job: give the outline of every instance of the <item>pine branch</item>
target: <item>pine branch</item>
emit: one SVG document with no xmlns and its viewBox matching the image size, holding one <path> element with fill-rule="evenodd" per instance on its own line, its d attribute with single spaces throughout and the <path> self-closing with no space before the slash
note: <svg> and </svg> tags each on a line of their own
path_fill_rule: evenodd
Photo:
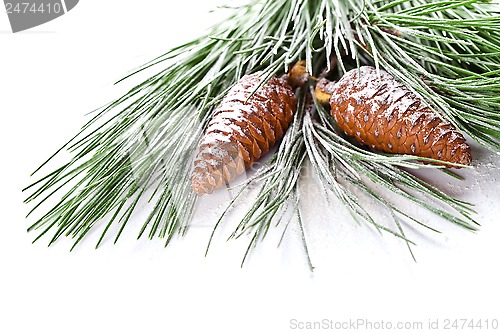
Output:
<svg viewBox="0 0 500 333">
<path fill-rule="evenodd" d="M 225 94 L 243 75 L 262 70 L 263 81 L 287 71 L 290 65 L 300 59 L 306 59 L 309 72 L 316 75 L 327 70 L 330 76 L 339 77 L 351 68 L 368 65 L 385 69 L 433 107 L 438 113 L 492 152 L 500 149 L 500 56 L 499 5 L 485 1 L 366 0 L 361 2 L 350 0 L 259 0 L 238 8 L 226 9 L 230 14 L 201 37 L 177 47 L 139 68 L 125 79 L 146 69 L 158 72 L 102 109 L 95 111 L 92 118 L 81 131 L 35 171 L 35 176 L 48 168 L 54 156 L 65 150 L 72 154 L 69 161 L 48 171 L 24 190 L 30 193 L 25 201 L 33 204 L 37 213 L 52 196 L 61 199 L 54 207 L 48 209 L 28 230 L 39 230 L 39 237 L 52 234 L 50 245 L 62 236 L 74 237 L 76 245 L 105 218 L 109 218 L 97 245 L 104 241 L 112 225 L 120 224 L 115 242 L 142 200 L 152 204 L 151 213 L 140 229 L 139 236 L 162 237 L 167 243 L 176 234 L 185 234 L 197 199 L 188 186 L 193 153 L 214 110 Z M 346 140 L 331 117 L 317 104 L 317 111 L 307 103 L 308 89 L 299 92 L 300 107 L 278 150 L 266 165 L 242 186 L 242 194 L 249 186 L 261 186 L 261 191 L 232 236 L 253 232 L 249 250 L 266 236 L 274 221 L 280 224 L 282 213 L 299 206 L 300 196 L 298 185 L 304 161 L 308 159 L 318 174 L 327 195 L 336 196 L 358 222 L 364 221 L 411 244 L 403 229 L 406 223 L 415 223 L 431 229 L 405 210 L 402 204 L 388 200 L 387 194 L 395 195 L 472 231 L 476 228 L 471 206 L 455 199 L 412 175 L 403 168 L 436 168 L 430 164 L 417 164 L 414 156 L 392 156 L 374 153 Z M 394 220 L 391 227 L 379 223 L 355 197 L 359 192 L 386 208 Z M 234 207 L 240 198 L 229 204 Z M 303 231 L 299 213 L 298 223 Z"/>
</svg>

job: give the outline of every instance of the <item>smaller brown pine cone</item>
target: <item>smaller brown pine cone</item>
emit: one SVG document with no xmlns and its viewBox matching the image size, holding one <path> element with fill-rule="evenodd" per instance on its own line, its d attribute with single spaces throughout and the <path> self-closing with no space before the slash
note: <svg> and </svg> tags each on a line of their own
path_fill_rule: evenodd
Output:
<svg viewBox="0 0 500 333">
<path fill-rule="evenodd" d="M 335 85 L 322 85 L 329 88 L 331 113 L 340 128 L 348 135 L 355 137 L 359 142 L 375 149 L 389 153 L 412 155 L 465 165 L 470 165 L 472 158 L 470 148 L 462 134 L 458 132 L 452 124 L 442 119 L 428 106 L 410 90 L 388 73 L 380 69 L 378 76 L 376 68 L 365 66 L 347 72 Z"/>
<path fill-rule="evenodd" d="M 280 140 L 292 121 L 296 106 L 296 98 L 286 76 L 282 78 L 274 77 L 256 91 L 255 90 L 261 82 L 260 73 L 244 76 L 228 93 L 215 111 L 200 144 L 199 150 L 195 159 L 192 175 L 192 190 L 199 195 L 209 193 L 229 182 L 241 174 L 258 159 L 265 154 Z"/>
</svg>

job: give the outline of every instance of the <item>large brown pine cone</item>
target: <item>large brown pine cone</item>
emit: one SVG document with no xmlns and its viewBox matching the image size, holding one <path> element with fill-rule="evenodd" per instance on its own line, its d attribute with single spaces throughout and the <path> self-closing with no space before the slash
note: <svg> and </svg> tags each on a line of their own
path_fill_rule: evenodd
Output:
<svg viewBox="0 0 500 333">
<path fill-rule="evenodd" d="M 293 119 L 293 115 L 296 109 L 296 99 L 293 91 L 286 78 L 273 77 L 252 95 L 251 95 L 261 82 L 260 73 L 246 75 L 230 90 L 214 113 L 202 140 L 195 160 L 192 175 L 192 190 L 198 194 L 211 193 L 244 172 L 252 163 L 266 153 L 281 139 Z"/>
<path fill-rule="evenodd" d="M 364 66 L 358 69 L 354 69 L 348 72 L 335 84 L 327 84 L 320 82 L 319 86 L 327 90 L 322 93 L 332 94 L 329 100 L 331 108 L 331 113 L 340 128 L 347 134 L 354 137 L 360 142 L 378 150 L 390 153 L 407 154 L 465 165 L 469 165 L 472 159 L 469 145 L 465 141 L 463 135 L 457 131 L 453 125 L 439 117 L 436 113 L 411 91 L 385 71 L 381 70 L 378 77 L 376 68 Z"/>
</svg>

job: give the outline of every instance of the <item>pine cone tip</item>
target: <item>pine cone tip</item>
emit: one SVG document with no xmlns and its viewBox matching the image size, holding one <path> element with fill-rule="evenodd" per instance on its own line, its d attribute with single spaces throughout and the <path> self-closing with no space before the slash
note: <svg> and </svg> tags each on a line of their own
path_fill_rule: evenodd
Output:
<svg viewBox="0 0 500 333">
<path fill-rule="evenodd" d="M 314 95 L 316 99 L 320 104 L 327 105 L 329 104 L 329 101 L 332 95 L 333 85 L 334 87 L 335 82 L 332 82 L 324 78 L 322 78 L 317 82 Z"/>
<path fill-rule="evenodd" d="M 306 65 L 306 61 L 302 60 L 301 61 L 297 61 L 286 76 L 289 84 L 293 89 L 300 87 L 307 82 L 309 78 L 309 74 L 307 71 Z"/>
</svg>

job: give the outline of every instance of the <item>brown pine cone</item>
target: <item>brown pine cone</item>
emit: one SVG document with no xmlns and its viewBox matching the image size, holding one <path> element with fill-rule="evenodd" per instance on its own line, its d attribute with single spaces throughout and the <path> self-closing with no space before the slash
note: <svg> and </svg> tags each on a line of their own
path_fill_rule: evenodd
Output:
<svg viewBox="0 0 500 333">
<path fill-rule="evenodd" d="M 195 160 L 192 175 L 192 188 L 195 193 L 200 194 L 210 193 L 241 174 L 280 140 L 292 121 L 296 106 L 296 98 L 290 84 L 297 85 L 288 76 L 272 78 L 252 95 L 251 94 L 261 82 L 260 73 L 255 73 L 244 77 L 230 90 L 214 113 L 202 140 Z"/>
<path fill-rule="evenodd" d="M 436 113 L 411 91 L 385 71 L 380 70 L 380 79 L 375 68 L 367 66 L 359 67 L 359 78 L 357 68 L 347 72 L 337 83 L 331 83 L 324 79 L 317 84 L 316 95 L 320 102 L 327 100 L 325 96 L 329 97 L 328 101 L 331 107 L 331 113 L 338 125 L 347 135 L 354 136 L 359 142 L 378 150 L 390 153 L 414 155 L 458 164 L 469 165 L 472 159 L 469 145 L 465 141 L 463 135 L 457 131 L 453 125 L 441 119 Z"/>
</svg>

